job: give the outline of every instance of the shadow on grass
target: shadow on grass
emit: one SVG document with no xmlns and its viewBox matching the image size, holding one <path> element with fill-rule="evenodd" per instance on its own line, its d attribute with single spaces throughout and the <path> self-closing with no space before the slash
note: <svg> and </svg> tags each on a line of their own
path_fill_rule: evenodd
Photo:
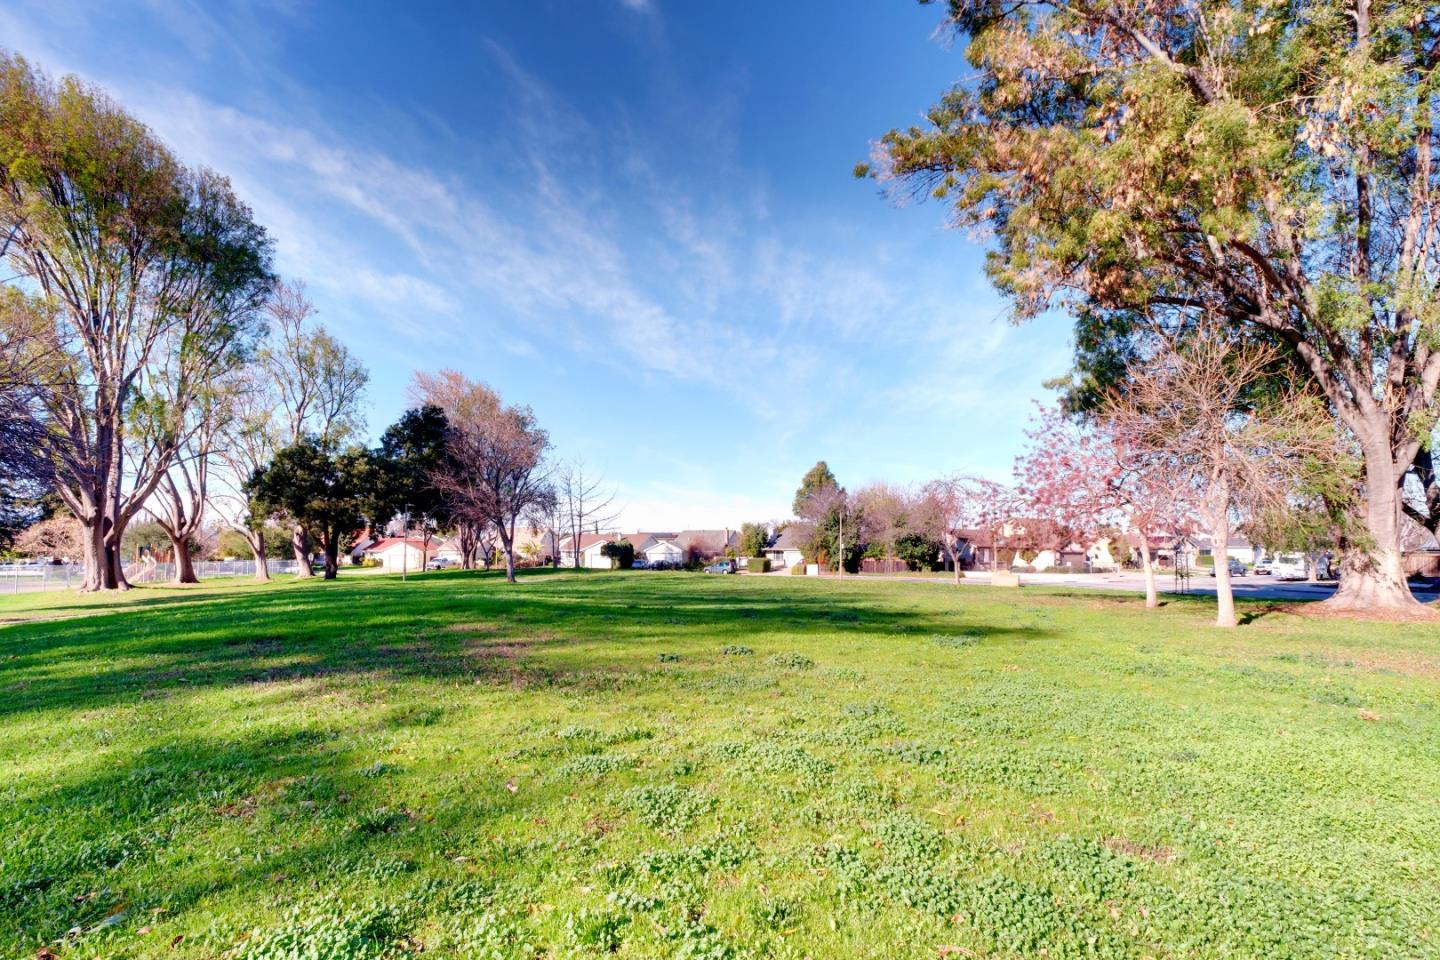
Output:
<svg viewBox="0 0 1440 960">
<path fill-rule="evenodd" d="M 650 660 L 626 652 L 627 642 L 649 655 L 655 643 L 684 645 L 709 638 L 738 639 L 777 632 L 801 641 L 821 637 L 953 633 L 979 628 L 994 636 L 1033 640 L 1049 634 L 1033 626 L 973 621 L 958 610 L 897 610 L 888 598 L 840 591 L 681 574 L 600 575 L 545 571 L 529 573 L 518 585 L 505 584 L 500 573 L 433 573 L 406 583 L 390 577 L 301 584 L 215 595 L 146 598 L 106 615 L 6 627 L 0 647 L 0 716 L 120 704 L 209 688 L 333 677 L 429 678 L 511 686 L 584 686 L 625 670 L 648 668 Z"/>
<path fill-rule="evenodd" d="M 107 762 L 102 770 L 27 800 L 33 819 L 24 829 L 31 842 L 9 852 L 0 888 L 0 932 L 26 939 L 13 945 L 32 954 L 41 944 L 83 941 L 86 934 L 122 920 L 132 926 L 152 921 L 158 911 L 178 916 L 202 901 L 238 889 L 306 887 L 318 877 L 337 878 L 362 887 L 417 868 L 415 849 L 436 845 L 447 809 L 413 810 L 389 804 L 386 781 L 357 771 L 362 748 L 345 745 L 324 730 L 298 728 L 235 739 L 179 738 L 148 748 L 121 763 Z M 549 798 L 542 792 L 510 793 L 498 784 L 491 790 L 463 797 L 466 816 L 485 823 L 520 814 Z M 195 857 L 192 848 L 171 849 L 172 836 L 186 835 L 191 844 L 245 845 L 246 857 Z M 471 871 L 426 859 L 426 874 L 456 883 L 476 879 Z M 156 872 L 167 878 L 162 886 L 150 882 Z"/>
</svg>

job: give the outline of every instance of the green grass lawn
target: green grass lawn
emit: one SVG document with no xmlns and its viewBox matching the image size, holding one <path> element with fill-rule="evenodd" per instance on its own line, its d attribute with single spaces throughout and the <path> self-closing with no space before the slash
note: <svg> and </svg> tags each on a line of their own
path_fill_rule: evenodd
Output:
<svg viewBox="0 0 1440 960">
<path fill-rule="evenodd" d="M 498 958 L 639 957 L 1403 957 L 1440 955 L 1440 629 L 1315 621 L 1243 604 L 1253 622 L 1229 634 L 1208 628 L 1209 604 L 1180 599 L 1151 614 L 1129 597 L 902 582 L 650 574 L 535 574 L 510 587 L 493 575 L 451 574 L 135 591 L 118 601 L 61 595 L 0 597 L 1 621 L 0 642 L 0 955 L 81 957 L 347 958 L 409 955 Z"/>
</svg>

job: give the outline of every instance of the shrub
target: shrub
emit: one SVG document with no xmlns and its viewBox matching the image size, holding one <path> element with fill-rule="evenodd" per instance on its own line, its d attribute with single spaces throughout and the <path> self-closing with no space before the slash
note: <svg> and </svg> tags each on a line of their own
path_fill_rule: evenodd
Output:
<svg viewBox="0 0 1440 960">
<path fill-rule="evenodd" d="M 805 575 L 805 564 L 801 562 L 792 565 L 789 569 L 789 575 L 794 576 L 801 576 Z"/>
<path fill-rule="evenodd" d="M 748 573 L 766 573 L 770 572 L 771 564 L 769 558 L 761 557 L 752 557 L 746 560 L 746 568 Z"/>
<path fill-rule="evenodd" d="M 730 644 L 721 649 L 721 653 L 725 656 L 748 656 L 754 653 L 753 649 L 747 646 L 734 644 Z"/>
<path fill-rule="evenodd" d="M 807 670 L 814 667 L 814 661 L 809 657 L 796 653 L 779 653 L 767 658 L 766 662 L 772 666 L 785 669 L 800 670 Z"/>
</svg>

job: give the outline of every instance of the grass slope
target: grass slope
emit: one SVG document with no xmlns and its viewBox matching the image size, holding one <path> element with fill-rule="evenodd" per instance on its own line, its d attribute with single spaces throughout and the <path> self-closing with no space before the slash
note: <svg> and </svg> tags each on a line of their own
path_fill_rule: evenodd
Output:
<svg viewBox="0 0 1440 960">
<path fill-rule="evenodd" d="M 625 957 L 1387 957 L 1440 955 L 1440 632 L 1426 627 L 1308 621 L 1272 612 L 1233 634 L 1207 629 L 1208 605 L 1178 600 L 1150 615 L 1128 598 L 916 584 L 660 574 L 534 574 L 512 588 L 492 576 L 457 574 L 135 592 L 121 601 L 25 596 L 0 601 L 0 619 L 59 618 L 0 629 L 0 953 L 22 956 L 357 958 L 407 954 L 496 958 Z"/>
</svg>

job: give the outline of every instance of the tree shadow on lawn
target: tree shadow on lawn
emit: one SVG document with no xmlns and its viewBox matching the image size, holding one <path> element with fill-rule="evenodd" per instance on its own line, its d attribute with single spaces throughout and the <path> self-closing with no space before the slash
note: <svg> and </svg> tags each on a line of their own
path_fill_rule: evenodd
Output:
<svg viewBox="0 0 1440 960">
<path fill-rule="evenodd" d="M 363 773 L 367 749 L 317 729 L 295 729 L 237 739 L 172 738 L 89 775 L 9 806 L 17 833 L 31 838 L 31 845 L 7 844 L 6 871 L 0 881 L 0 952 L 29 951 L 60 939 L 75 927 L 86 933 L 123 907 L 127 926 L 156 922 L 155 908 L 184 923 L 184 912 L 206 899 L 239 889 L 281 894 L 284 885 L 309 897 L 322 880 L 331 888 L 379 884 L 424 865 L 425 873 L 458 883 L 476 877 L 475 868 L 453 864 L 453 857 L 496 831 L 488 825 L 551 801 L 564 784 L 511 793 L 500 783 L 477 783 L 460 798 L 431 800 L 432 809 L 411 809 L 390 803 L 387 779 Z M 467 833 L 461 838 L 448 833 L 449 806 L 463 804 Z M 504 863 L 490 863 L 480 879 L 490 883 Z M 219 853 L 239 845 L 246 850 L 243 858 Z"/>
<path fill-rule="evenodd" d="M 1041 628 L 966 616 L 966 609 L 896 609 L 889 597 L 734 585 L 717 578 L 686 576 L 542 578 L 513 587 L 492 577 L 429 575 L 424 582 L 331 583 L 222 597 L 160 598 L 103 617 L 44 622 L 6 628 L 0 648 L 0 718 L 47 710 L 96 708 L 211 688 L 323 678 L 378 677 L 394 682 L 424 678 L 519 686 L 585 686 L 608 674 L 652 670 L 654 651 L 711 642 L 714 646 L 778 633 L 800 644 L 844 638 L 919 636 L 980 630 L 993 637 L 1028 641 L 1052 635 Z M 547 656 L 563 648 L 563 659 Z"/>
</svg>

